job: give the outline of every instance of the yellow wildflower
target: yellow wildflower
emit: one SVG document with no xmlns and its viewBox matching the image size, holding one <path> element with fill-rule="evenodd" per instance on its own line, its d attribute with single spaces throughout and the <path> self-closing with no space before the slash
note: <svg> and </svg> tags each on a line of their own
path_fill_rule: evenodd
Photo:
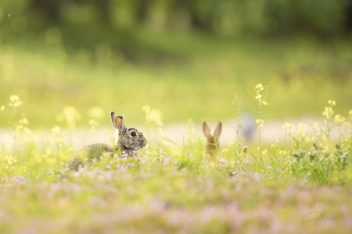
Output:
<svg viewBox="0 0 352 234">
<path fill-rule="evenodd" d="M 334 106 L 336 105 L 336 102 L 332 100 L 329 100 L 328 103 L 329 105 Z"/>
<path fill-rule="evenodd" d="M 12 107 L 20 107 L 18 106 L 22 105 L 22 101 L 20 101 L 19 97 L 16 95 L 11 95 L 10 97 L 10 101 L 9 106 Z"/>
<path fill-rule="evenodd" d="M 263 127 L 265 122 L 264 121 L 263 119 L 258 119 L 257 118 L 256 123 L 259 127 Z"/>
<path fill-rule="evenodd" d="M 262 91 L 264 88 L 262 84 L 260 83 L 256 85 L 255 88 L 260 91 Z"/>
<path fill-rule="evenodd" d="M 325 107 L 323 113 L 322 111 L 323 116 L 324 116 L 328 119 L 330 119 L 334 113 L 331 107 Z"/>
<path fill-rule="evenodd" d="M 288 131 L 292 130 L 294 127 L 294 125 L 290 123 L 286 123 L 281 127 L 284 129 Z"/>
<path fill-rule="evenodd" d="M 306 125 L 301 123 L 298 125 L 297 135 L 301 137 L 303 137 L 305 134 Z"/>
<path fill-rule="evenodd" d="M 52 128 L 52 132 L 55 134 L 58 134 L 60 131 L 60 127 L 58 126 L 56 126 Z"/>
<path fill-rule="evenodd" d="M 346 118 L 340 115 L 335 115 L 334 120 L 337 125 L 339 125 L 345 122 L 346 119 L 344 119 Z"/>
</svg>

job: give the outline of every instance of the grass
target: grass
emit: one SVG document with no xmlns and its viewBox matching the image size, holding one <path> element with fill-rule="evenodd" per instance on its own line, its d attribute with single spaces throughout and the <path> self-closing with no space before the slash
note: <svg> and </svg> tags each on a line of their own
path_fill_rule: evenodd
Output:
<svg viewBox="0 0 352 234">
<path fill-rule="evenodd" d="M 145 149 L 140 150 L 138 158 L 104 157 L 90 166 L 75 172 L 66 169 L 65 162 L 72 157 L 74 150 L 70 142 L 61 136 L 60 127 L 54 127 L 51 136 L 40 142 L 35 140 L 35 132 L 30 131 L 27 120 L 22 117 L 10 120 L 16 124 L 8 144 L 4 144 L 0 152 L 0 189 L 0 232 L 7 233 L 34 232 L 39 233 L 112 233 L 118 232 L 169 233 L 231 233 L 235 232 L 288 233 L 347 233 L 352 230 L 351 195 L 352 172 L 351 147 L 351 116 L 345 117 L 336 113 L 336 101 L 329 101 L 323 112 L 324 122 L 322 126 L 313 123 L 310 127 L 313 133 L 309 133 L 304 125 L 294 126 L 288 123 L 283 126 L 283 132 L 286 136 L 285 142 L 276 142 L 269 146 L 258 141 L 257 145 L 246 147 L 246 142 L 242 139 L 237 139 L 223 148 L 217 157 L 204 157 L 205 142 L 192 134 L 192 122 L 189 121 L 190 129 L 189 136 L 182 146 L 176 146 L 163 138 L 162 131 L 161 115 L 155 114 L 152 109 L 144 108 L 148 128 L 154 139 Z M 265 97 L 265 86 L 256 85 L 254 100 L 263 112 L 270 102 Z M 1 112 L 9 111 L 18 113 L 24 105 L 18 96 L 12 96 L 10 104 L 12 110 L 6 109 Z M 335 128 L 341 128 L 338 140 L 332 140 L 328 134 Z M 67 121 L 75 122 L 71 110 L 63 113 Z M 265 125 L 263 118 L 257 125 Z M 75 124 L 70 127 L 75 131 Z"/>
<path fill-rule="evenodd" d="M 134 32 L 132 42 L 117 40 L 117 36 L 104 37 L 95 31 L 78 45 L 69 40 L 73 32 L 63 28 L 52 28 L 45 32 L 23 34 L 8 40 L 6 30 L 0 45 L 0 127 L 10 128 L 9 133 L 0 143 L 0 233 L 114 233 L 118 232 L 169 233 L 246 233 L 250 232 L 273 233 L 347 233 L 352 231 L 352 208 L 351 126 L 350 97 L 352 53 L 350 43 L 341 39 L 335 41 L 323 42 L 308 38 L 282 40 L 234 39 L 216 39 L 202 35 L 143 31 Z M 138 158 L 103 158 L 77 172 L 66 170 L 66 163 L 77 149 L 73 147 L 72 138 L 63 136 L 67 128 L 73 135 L 82 126 L 86 132 L 84 137 L 89 138 L 97 126 L 111 124 L 105 116 L 111 110 L 127 115 L 130 124 L 145 123 L 150 144 L 140 151 Z M 209 158 L 204 155 L 205 143 L 193 134 L 193 123 L 198 124 L 203 120 L 214 121 L 238 118 L 243 109 L 255 113 L 259 130 L 258 141 L 253 145 L 238 137 L 222 148 L 217 157 Z M 266 145 L 261 138 L 267 119 L 323 114 L 323 125 L 314 124 L 293 126 L 289 122 L 282 127 L 285 140 Z M 189 132 L 180 146 L 163 136 L 163 124 L 187 121 L 189 125 Z M 37 128 L 51 129 L 51 135 L 44 138 L 37 135 Z M 331 138 L 331 130 L 338 130 L 338 138 Z M 266 87 L 257 83 L 270 84 L 270 90 Z"/>
<path fill-rule="evenodd" d="M 153 32 L 141 30 L 133 33 L 133 42 L 117 40 L 118 35 L 103 36 L 76 44 L 70 41 L 71 30 L 52 28 L 45 32 L 30 33 L 4 40 L 0 45 L 0 68 L 1 72 L 0 87 L 0 106 L 6 104 L 10 95 L 17 94 L 25 101 L 24 110 L 32 128 L 47 128 L 57 121 L 58 117 L 65 107 L 75 107 L 81 118 L 76 121 L 79 126 L 87 127 L 90 119 L 90 109 L 98 107 L 107 112 L 112 110 L 129 115 L 132 123 L 142 123 L 141 108 L 146 105 L 154 106 L 162 111 L 164 123 L 184 122 L 191 117 L 194 122 L 226 120 L 234 117 L 231 102 L 238 94 L 243 100 L 243 107 L 250 112 L 256 112 L 256 104 L 246 89 L 258 83 L 270 84 L 272 90 L 266 99 L 270 104 L 264 113 L 266 118 L 282 118 L 315 115 L 320 112 L 321 104 L 331 98 L 339 103 L 336 110 L 346 115 L 350 106 L 349 100 L 351 81 L 351 47 L 349 42 L 341 39 L 335 41 L 323 42 L 310 38 L 301 38 L 281 40 L 257 39 L 218 39 L 195 34 L 177 34 L 169 32 Z M 7 120 L 12 116 L 5 114 L 0 117 L 0 126 L 9 127 Z M 101 121 L 101 125 L 110 125 L 109 121 Z"/>
</svg>

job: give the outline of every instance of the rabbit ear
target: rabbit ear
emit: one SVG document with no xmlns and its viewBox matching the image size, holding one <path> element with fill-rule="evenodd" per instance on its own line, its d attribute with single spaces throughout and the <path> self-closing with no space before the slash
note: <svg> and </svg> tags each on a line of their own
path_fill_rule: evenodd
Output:
<svg viewBox="0 0 352 234">
<path fill-rule="evenodd" d="M 211 131 L 209 127 L 206 122 L 203 122 L 203 131 L 204 135 L 208 138 L 211 137 L 210 131 L 211 133 Z"/>
<path fill-rule="evenodd" d="M 116 113 L 112 112 L 111 113 L 111 118 L 113 126 L 120 131 L 121 131 L 121 130 L 126 128 L 124 122 L 124 117 L 121 115 L 117 115 Z"/>
<path fill-rule="evenodd" d="M 220 121 L 214 131 L 214 135 L 215 137 L 219 137 L 221 133 L 222 128 L 222 124 Z"/>
</svg>

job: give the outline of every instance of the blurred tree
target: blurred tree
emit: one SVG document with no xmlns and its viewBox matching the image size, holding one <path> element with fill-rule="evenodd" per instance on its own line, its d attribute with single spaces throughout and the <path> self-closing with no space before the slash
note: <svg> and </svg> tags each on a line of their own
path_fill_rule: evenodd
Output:
<svg viewBox="0 0 352 234">
<path fill-rule="evenodd" d="M 141 24 L 145 22 L 147 18 L 148 11 L 149 5 L 150 7 L 151 1 L 149 0 L 136 0 L 135 7 L 136 8 L 135 15 L 136 21 Z"/>
<path fill-rule="evenodd" d="M 178 30 L 183 27 L 172 27 L 177 20 L 191 30 L 198 30 L 225 35 L 237 35 L 245 33 L 250 33 L 258 35 L 290 35 L 304 33 L 308 33 L 320 36 L 333 36 L 352 29 L 352 0 L 320 0 L 318 4 L 316 0 L 206 0 L 133 0 L 129 1 L 121 0 L 1 0 L 0 8 L 8 11 L 25 8 L 32 16 L 44 18 L 39 22 L 49 24 L 54 21 L 64 24 L 70 22 L 84 22 L 88 24 L 102 24 L 108 27 L 134 27 L 138 24 L 154 25 L 163 25 L 159 28 L 173 28 Z M 65 19 L 67 15 L 76 19 L 71 21 Z M 91 20 L 79 20 L 89 17 Z"/>
<path fill-rule="evenodd" d="M 87 4 L 93 5 L 100 21 L 106 25 L 110 25 L 111 21 L 110 16 L 110 0 L 31 0 L 30 7 L 30 11 L 37 13 L 42 17 L 51 21 L 58 21 L 62 20 L 61 13 L 64 5 L 69 3 L 80 4 L 82 5 Z"/>
<path fill-rule="evenodd" d="M 281 34 L 296 34 L 301 32 L 327 36 L 330 35 L 334 35 L 338 33 L 342 30 L 343 18 L 343 1 L 329 0 L 320 0 L 318 5 L 315 0 L 288 0 L 284 1 L 280 0 L 267 0 L 265 6 L 265 17 L 269 20 L 268 33 Z"/>
<path fill-rule="evenodd" d="M 111 17 L 110 6 L 111 8 L 110 0 L 93 0 L 94 6 L 96 7 L 98 15 L 100 19 L 104 24 L 109 25 L 111 24 Z M 84 0 L 75 0 L 78 1 L 86 1 Z"/>
<path fill-rule="evenodd" d="M 42 17 L 50 20 L 51 21 L 59 21 L 60 19 L 60 9 L 63 2 L 63 0 L 31 0 L 31 2 L 29 5 L 30 9 L 28 10 L 33 11 L 38 14 Z"/>
<path fill-rule="evenodd" d="M 175 0 L 175 5 L 176 9 L 181 9 L 188 12 L 190 16 L 191 26 L 192 28 L 197 29 L 208 31 L 213 31 L 214 10 L 214 6 L 216 1 L 209 0 L 209 1 L 199 1 L 193 0 L 195 1 L 181 0 Z"/>
<path fill-rule="evenodd" d="M 346 29 L 348 32 L 352 31 L 352 0 L 348 0 L 346 1 L 345 12 L 346 17 L 345 20 L 345 25 Z"/>
</svg>

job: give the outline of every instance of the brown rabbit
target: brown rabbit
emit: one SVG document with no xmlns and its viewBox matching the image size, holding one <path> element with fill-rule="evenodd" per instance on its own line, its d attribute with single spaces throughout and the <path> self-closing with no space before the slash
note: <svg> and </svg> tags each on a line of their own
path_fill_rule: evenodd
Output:
<svg viewBox="0 0 352 234">
<path fill-rule="evenodd" d="M 103 143 L 98 143 L 86 146 L 82 149 L 77 151 L 74 155 L 72 159 L 68 162 L 68 168 L 72 170 L 78 170 L 79 167 L 82 166 L 84 161 L 88 161 L 90 164 L 94 159 L 99 160 L 103 153 L 109 153 L 112 157 L 115 153 L 123 157 L 128 157 L 126 156 L 137 157 L 137 150 L 146 146 L 147 141 L 141 132 L 134 128 L 126 128 L 124 122 L 124 118 L 122 115 L 118 115 L 111 111 L 111 117 L 112 123 L 116 130 L 115 141 L 116 139 L 115 145 L 111 146 Z"/>
<path fill-rule="evenodd" d="M 207 155 L 211 156 L 215 156 L 217 155 L 220 148 L 218 139 L 221 133 L 222 128 L 222 124 L 220 121 L 212 134 L 211 131 L 209 127 L 206 122 L 203 122 L 203 132 L 207 140 L 206 153 Z"/>
</svg>

